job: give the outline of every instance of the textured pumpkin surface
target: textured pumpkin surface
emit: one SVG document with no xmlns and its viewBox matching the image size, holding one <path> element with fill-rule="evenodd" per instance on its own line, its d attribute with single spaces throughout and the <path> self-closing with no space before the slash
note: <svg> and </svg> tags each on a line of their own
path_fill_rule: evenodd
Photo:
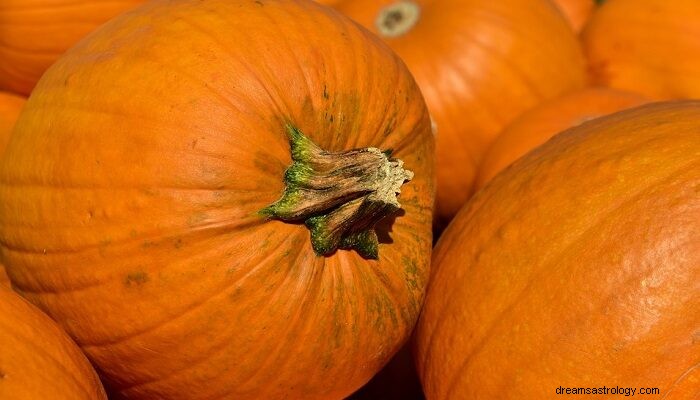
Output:
<svg viewBox="0 0 700 400">
<path fill-rule="evenodd" d="M 107 399 L 96 374 L 85 357 L 67 335 L 48 317 L 8 288 L 0 286 L 0 399 L 23 400 L 49 399 L 62 400 L 92 400 Z"/>
<path fill-rule="evenodd" d="M 596 0 L 553 0 L 563 13 L 575 31 L 579 32 L 583 27 L 593 12 L 596 5 Z"/>
<path fill-rule="evenodd" d="M 27 99 L 8 93 L 0 92 L 0 158 L 8 142 L 11 131 L 24 104 Z M 4 267 L 0 261 L 0 285 L 9 284 L 9 280 L 5 271 Z"/>
<path fill-rule="evenodd" d="M 616 88 L 638 92 L 657 99 L 687 98 L 700 98 L 700 12 L 700 0 L 607 0 L 597 10 L 582 33 L 582 41 L 590 66 L 592 78 L 596 83 Z"/>
<path fill-rule="evenodd" d="M 418 369 L 428 399 L 554 399 L 556 387 L 658 387 L 664 399 L 693 399 L 700 393 L 700 344 L 700 196 L 700 102 L 649 105 L 603 117 L 562 133 L 520 160 L 497 177 L 462 210 L 438 241 L 433 260 L 434 270 L 416 335 Z"/>
<path fill-rule="evenodd" d="M 476 184 L 477 189 L 482 187 L 498 173 L 514 161 L 560 132 L 589 120 L 625 109 L 641 105 L 646 102 L 645 98 L 637 94 L 606 88 L 587 88 L 579 91 L 572 92 L 556 99 L 548 101 L 523 114 L 504 129 L 486 153 L 480 166 Z"/>
<path fill-rule="evenodd" d="M 76 1 L 72 0 L 3 0 L 0 6 L 0 89 L 28 95 L 46 69 L 62 54 L 90 32 L 111 18 L 145 1 L 143 0 Z"/>
<path fill-rule="evenodd" d="M 484 151 L 504 126 L 520 113 L 546 99 L 555 97 L 571 89 L 583 86 L 585 73 L 584 62 L 577 39 L 557 8 L 547 0 L 519 0 L 487 1 L 475 0 L 409 1 L 396 3 L 384 0 L 346 0 L 334 6 L 382 37 L 405 61 L 420 86 L 437 127 L 437 211 L 438 224 L 443 224 L 452 217 L 472 192 L 476 169 Z M 417 22 L 400 36 L 388 37 L 385 31 L 397 25 L 398 16 L 390 15 L 384 20 L 378 19 L 383 10 L 398 4 L 409 4 L 418 10 Z"/>
<path fill-rule="evenodd" d="M 153 1 L 110 22 L 71 50 L 47 71 L 24 109 L 0 169 L 0 243 L 6 267 L 16 289 L 55 318 L 81 346 L 119 397 L 134 399 L 211 399 L 342 398 L 367 382 L 408 338 L 421 306 L 429 268 L 434 180 L 434 142 L 428 112 L 419 90 L 403 63 L 378 40 L 341 14 L 312 2 L 211 0 L 207 1 Z M 336 151 L 368 146 L 391 150 L 415 175 L 399 196 L 404 211 L 386 226 L 377 261 L 364 259 L 354 251 L 340 250 L 327 258 L 314 255 L 306 226 L 262 218 L 257 212 L 280 198 L 286 168 L 292 163 L 285 124 L 293 124 L 324 149 Z"/>
</svg>

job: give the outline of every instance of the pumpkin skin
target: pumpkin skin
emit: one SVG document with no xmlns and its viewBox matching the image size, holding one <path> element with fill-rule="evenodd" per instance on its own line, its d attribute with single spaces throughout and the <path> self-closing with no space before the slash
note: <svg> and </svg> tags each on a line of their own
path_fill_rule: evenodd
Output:
<svg viewBox="0 0 700 400">
<path fill-rule="evenodd" d="M 19 96 L 10 93 L 0 92 L 0 153 L 1 155 L 9 141 L 10 135 L 22 108 L 27 100 L 23 97 Z"/>
<path fill-rule="evenodd" d="M 61 400 L 93 400 L 106 399 L 105 393 L 95 372 L 85 357 L 67 335 L 48 317 L 8 288 L 0 286 L 0 398 L 18 400 L 52 399 Z"/>
<path fill-rule="evenodd" d="M 145 0 L 76 1 L 72 0 L 3 0 L 3 4 L 0 8 L 0 90 L 6 90 L 21 94 L 28 95 L 46 69 L 64 52 L 93 30 L 111 18 L 145 1 Z"/>
<path fill-rule="evenodd" d="M 417 5 L 420 10 L 417 23 L 403 35 L 391 38 L 379 31 L 376 21 L 381 11 L 397 3 L 383 0 L 345 0 L 333 6 L 384 39 L 406 63 L 422 90 L 437 128 L 437 198 L 436 221 L 438 226 L 444 226 L 471 195 L 477 168 L 483 153 L 505 125 L 522 112 L 543 101 L 584 85 L 585 77 L 584 60 L 576 37 L 559 11 L 547 0 L 508 0 L 502 1 L 458 0 L 403 2 L 399 3 Z"/>
<path fill-rule="evenodd" d="M 594 10 L 596 5 L 596 0 L 553 0 L 567 19 L 576 33 L 580 32 L 587 21 L 590 17 Z"/>
<path fill-rule="evenodd" d="M 599 387 L 608 382 L 630 387 L 658 387 L 667 399 L 688 399 L 700 392 L 697 366 L 700 356 L 697 340 L 700 323 L 700 245 L 698 188 L 700 184 L 700 101 L 647 105 L 590 121 L 558 135 L 496 177 L 463 208 L 439 240 L 434 253 L 434 270 L 416 334 L 417 365 L 428 399 L 551 399 L 557 387 Z"/>
<path fill-rule="evenodd" d="M 429 271 L 434 183 L 434 142 L 428 112 L 419 90 L 403 63 L 380 41 L 336 11 L 309 1 L 154 1 L 114 19 L 65 54 L 44 75 L 22 113 L 0 169 L 0 246 L 15 288 L 57 320 L 86 352 L 117 397 L 131 399 L 260 398 L 342 398 L 369 380 L 406 341 L 417 319 Z M 404 211 L 394 218 L 376 260 L 363 259 L 356 252 L 341 250 L 326 258 L 314 255 L 306 226 L 265 219 L 258 212 L 280 197 L 291 158 L 285 124 L 292 122 L 322 148 L 333 151 L 370 146 L 391 150 L 415 175 L 399 195 Z"/>
<path fill-rule="evenodd" d="M 597 84 L 640 93 L 654 99 L 700 98 L 700 29 L 698 23 L 700 19 L 700 2 L 693 0 L 610 0 L 604 2 L 597 10 L 582 33 L 582 40 L 593 81 Z"/>
<path fill-rule="evenodd" d="M 642 96 L 634 93 L 605 88 L 587 88 L 582 90 L 569 93 L 559 98 L 545 102 L 520 116 L 507 127 L 502 132 L 486 153 L 480 167 L 476 182 L 477 189 L 481 188 L 498 173 L 514 161 L 548 140 L 556 134 L 586 121 L 629 108 L 641 105 L 648 101 Z"/>
<path fill-rule="evenodd" d="M 0 158 L 9 140 L 12 129 L 26 100 L 22 97 L 11 94 L 10 93 L 0 92 Z M 0 262 L 0 285 L 9 285 L 10 283 L 4 267 Z"/>
</svg>

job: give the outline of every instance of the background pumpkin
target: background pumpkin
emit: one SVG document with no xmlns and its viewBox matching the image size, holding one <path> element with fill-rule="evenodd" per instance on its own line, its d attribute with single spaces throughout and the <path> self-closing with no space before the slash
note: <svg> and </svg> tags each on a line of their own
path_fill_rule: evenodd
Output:
<svg viewBox="0 0 700 400">
<path fill-rule="evenodd" d="M 634 387 L 657 387 L 667 399 L 690 399 L 700 393 L 698 330 L 700 326 L 700 197 L 700 101 L 649 105 L 603 117 L 564 132 L 521 159 L 497 177 L 464 208 L 440 238 L 433 260 L 434 272 L 416 333 L 418 370 L 428 399 L 533 399 L 552 398 L 557 387 L 599 387 L 604 384 Z"/>
<path fill-rule="evenodd" d="M 247 398 L 342 398 L 361 386 L 406 342 L 421 307 L 429 266 L 434 183 L 434 145 L 428 113 L 417 86 L 401 61 L 378 40 L 339 13 L 311 2 L 210 0 L 206 1 L 154 1 L 111 21 L 69 51 L 46 72 L 23 111 L 0 169 L 0 246 L 15 288 L 57 320 L 75 339 L 119 397 L 134 399 Z M 385 221 L 377 260 L 364 259 L 354 251 L 339 250 L 326 258 L 314 255 L 306 226 L 265 219 L 258 212 L 279 198 L 291 160 L 287 124 L 293 124 L 324 149 L 335 151 L 371 146 L 392 150 L 416 176 L 400 189 L 404 213 Z"/>
<path fill-rule="evenodd" d="M 335 7 L 366 27 L 386 41 L 405 61 L 420 86 L 437 127 L 437 225 L 444 225 L 470 196 L 478 164 L 486 149 L 505 125 L 522 112 L 544 100 L 583 86 L 585 79 L 584 62 L 577 39 L 557 8 L 549 0 L 510 0 L 498 1 L 462 0 L 424 1 L 348 0 L 337 3 Z"/>
<path fill-rule="evenodd" d="M 476 182 L 477 189 L 481 188 L 498 173 L 514 161 L 560 132 L 589 120 L 625 109 L 641 105 L 646 102 L 645 98 L 637 94 L 606 88 L 587 88 L 577 91 L 571 92 L 559 98 L 548 101 L 526 112 L 506 127 L 486 153 L 479 169 Z"/>
<path fill-rule="evenodd" d="M 46 69 L 62 54 L 90 32 L 111 18 L 145 1 L 146 0 L 112 0 L 108 1 L 68 0 L 4 0 L 0 9 L 0 90 L 8 90 L 21 94 L 28 95 Z"/>
<path fill-rule="evenodd" d="M 656 99 L 691 98 L 700 97 L 700 16 L 700 2 L 696 0 L 607 0 L 597 10 L 582 33 L 582 41 L 588 59 L 593 80 L 599 84 L 619 89 L 635 91 Z"/>
<path fill-rule="evenodd" d="M 595 9 L 596 4 L 596 0 L 553 0 L 565 16 L 574 30 L 574 31 L 579 33 Z"/>
<path fill-rule="evenodd" d="M 59 400 L 92 400 L 107 399 L 95 372 L 79 349 L 61 329 L 48 317 L 8 288 L 0 286 L 0 398 L 16 400 L 52 399 Z"/>
<path fill-rule="evenodd" d="M 10 137 L 11 132 L 23 106 L 26 101 L 25 97 L 18 96 L 10 93 L 0 92 L 0 155 L 4 152 Z"/>
<path fill-rule="evenodd" d="M 9 139 L 10 133 L 23 106 L 26 100 L 24 98 L 8 93 L 0 92 L 0 156 L 1 158 Z M 0 261 L 0 285 L 9 285 L 9 281 L 4 267 Z"/>
</svg>

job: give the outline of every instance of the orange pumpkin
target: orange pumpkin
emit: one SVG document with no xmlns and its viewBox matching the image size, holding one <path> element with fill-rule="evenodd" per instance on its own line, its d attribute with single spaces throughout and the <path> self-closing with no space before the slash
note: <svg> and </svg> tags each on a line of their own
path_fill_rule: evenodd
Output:
<svg viewBox="0 0 700 400">
<path fill-rule="evenodd" d="M 21 94 L 28 95 L 46 69 L 62 54 L 90 32 L 111 18 L 145 1 L 141 0 L 80 1 L 70 0 L 3 0 L 0 10 L 0 90 L 8 90 Z"/>
<path fill-rule="evenodd" d="M 700 97 L 700 12 L 700 0 L 611 0 L 605 2 L 595 13 L 582 33 L 582 42 L 588 59 L 593 80 L 599 84 L 615 88 L 637 92 L 656 99 L 693 98 Z"/>
<path fill-rule="evenodd" d="M 690 399 L 700 393 L 698 330 L 700 323 L 700 196 L 700 101 L 647 105 L 590 121 L 559 135 L 515 163 L 475 196 L 453 221 L 438 242 L 433 260 L 434 270 L 416 335 L 418 369 L 428 399 L 553 399 L 557 388 L 596 388 L 613 385 L 636 388 L 657 387 L 666 399 Z"/>
<path fill-rule="evenodd" d="M 574 31 L 579 33 L 595 9 L 596 4 L 596 0 L 553 0 L 565 16 L 574 30 Z"/>
<path fill-rule="evenodd" d="M 26 99 L 24 98 L 10 93 L 0 92 L 0 156 L 9 142 L 10 134 L 14 126 Z"/>
<path fill-rule="evenodd" d="M 108 23 L 71 50 L 47 71 L 24 109 L 0 169 L 0 242 L 3 258 L 16 289 L 55 318 L 80 345 L 121 399 L 264 398 L 312 399 L 345 397 L 369 380 L 407 340 L 420 310 L 429 269 L 434 182 L 434 142 L 428 112 L 419 90 L 403 63 L 380 41 L 341 14 L 310 1 L 153 1 Z"/>
<path fill-rule="evenodd" d="M 437 225 L 444 225 L 471 195 L 477 166 L 485 150 L 504 126 L 522 112 L 544 100 L 583 86 L 585 78 L 584 62 L 577 39 L 560 12 L 547 0 L 509 0 L 499 1 L 465 0 L 422 1 L 346 0 L 334 6 L 384 39 L 405 61 L 421 88 L 437 128 Z"/>
<path fill-rule="evenodd" d="M 476 182 L 477 189 L 481 188 L 498 173 L 526 153 L 550 139 L 554 135 L 571 127 L 576 126 L 588 120 L 640 105 L 646 102 L 645 98 L 637 94 L 606 88 L 588 88 L 573 92 L 556 99 L 546 102 L 523 114 L 510 124 L 499 136 L 486 153 L 479 169 Z"/>
<path fill-rule="evenodd" d="M 58 400 L 93 400 L 106 399 L 104 391 L 95 372 L 85 357 L 67 335 L 47 316 L 9 289 L 0 285 L 0 399 L 23 400 L 47 399 Z"/>
<path fill-rule="evenodd" d="M 26 100 L 24 98 L 8 93 L 0 92 L 0 158 L 8 142 L 11 131 L 22 108 Z M 9 285 L 9 279 L 6 274 L 4 266 L 0 262 L 0 285 Z"/>
</svg>

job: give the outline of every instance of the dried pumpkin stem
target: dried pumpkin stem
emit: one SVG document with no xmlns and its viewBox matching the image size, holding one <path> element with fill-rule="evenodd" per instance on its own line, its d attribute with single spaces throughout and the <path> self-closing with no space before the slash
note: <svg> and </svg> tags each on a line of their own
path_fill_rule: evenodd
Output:
<svg viewBox="0 0 700 400">
<path fill-rule="evenodd" d="M 381 36 L 388 37 L 397 37 L 403 35 L 412 29 L 418 23 L 420 15 L 420 8 L 415 2 L 403 0 L 389 5 L 381 9 L 375 21 L 375 25 Z"/>
<path fill-rule="evenodd" d="M 289 136 L 293 163 L 286 171 L 284 179 L 286 185 L 282 198 L 259 212 L 264 215 L 287 222 L 304 222 L 310 231 L 313 250 L 320 255 L 328 255 L 339 249 L 354 249 L 363 257 L 376 259 L 378 255 L 378 240 L 374 227 L 378 221 L 401 209 L 397 197 L 403 184 L 413 178 L 413 172 L 404 169 L 402 160 L 390 158 L 390 152 L 371 147 L 340 152 L 328 152 L 321 149 L 294 126 L 288 125 L 287 130 Z"/>
</svg>

